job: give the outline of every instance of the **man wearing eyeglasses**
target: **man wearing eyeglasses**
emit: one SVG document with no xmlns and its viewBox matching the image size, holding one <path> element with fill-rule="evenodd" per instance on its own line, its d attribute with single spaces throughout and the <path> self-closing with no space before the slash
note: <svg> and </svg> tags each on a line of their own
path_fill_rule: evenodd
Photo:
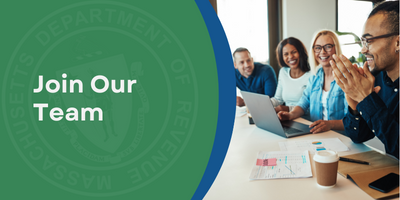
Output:
<svg viewBox="0 0 400 200">
<path fill-rule="evenodd" d="M 400 48 L 399 43 L 399 1 L 387 1 L 377 5 L 370 14 L 364 26 L 364 33 L 362 39 L 362 53 L 366 56 L 367 61 L 364 65 L 363 69 L 352 66 L 348 59 L 343 56 L 338 56 L 334 55 L 335 62 L 331 61 L 331 65 L 334 71 L 335 80 L 346 94 L 346 98 L 349 105 L 349 111 L 343 120 L 346 133 L 354 142 L 359 143 L 364 142 L 375 137 L 379 138 L 385 146 L 385 152 L 399 158 L 399 96 L 398 92 L 399 88 L 399 52 Z"/>
</svg>

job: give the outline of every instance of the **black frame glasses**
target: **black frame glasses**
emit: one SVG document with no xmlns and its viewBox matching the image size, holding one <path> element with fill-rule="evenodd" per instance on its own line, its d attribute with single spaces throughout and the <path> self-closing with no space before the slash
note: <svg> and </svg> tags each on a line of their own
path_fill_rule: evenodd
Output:
<svg viewBox="0 0 400 200">
<path fill-rule="evenodd" d="M 369 38 L 361 37 L 362 48 L 363 47 L 367 47 L 365 48 L 369 49 L 368 43 L 370 43 L 370 41 L 374 39 L 385 38 L 395 35 L 399 35 L 399 33 L 397 32 L 394 33 L 386 34 L 374 37 Z"/>
<path fill-rule="evenodd" d="M 327 44 L 323 46 L 319 45 L 317 45 L 313 46 L 313 49 L 315 53 L 318 53 L 322 51 L 322 48 L 327 52 L 333 51 L 332 50 L 335 45 L 336 44 Z M 332 46 L 329 50 L 327 50 L 327 46 L 329 45 Z M 315 49 L 315 47 L 321 47 L 321 49 Z"/>
</svg>

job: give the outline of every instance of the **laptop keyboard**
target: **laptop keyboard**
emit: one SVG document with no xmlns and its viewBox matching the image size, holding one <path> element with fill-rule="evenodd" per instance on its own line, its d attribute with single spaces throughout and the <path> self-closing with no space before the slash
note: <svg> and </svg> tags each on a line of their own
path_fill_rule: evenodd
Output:
<svg viewBox="0 0 400 200">
<path fill-rule="evenodd" d="M 289 127 L 283 127 L 284 132 L 287 134 L 293 134 L 301 132 L 304 132 L 301 130 Z"/>
</svg>

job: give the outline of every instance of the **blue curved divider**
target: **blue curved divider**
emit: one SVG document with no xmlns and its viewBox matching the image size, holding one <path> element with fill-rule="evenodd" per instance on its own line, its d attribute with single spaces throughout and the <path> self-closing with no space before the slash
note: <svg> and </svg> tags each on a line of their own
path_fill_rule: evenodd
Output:
<svg viewBox="0 0 400 200">
<path fill-rule="evenodd" d="M 219 97 L 218 120 L 215 138 L 213 147 L 207 167 L 200 183 L 192 198 L 193 199 L 202 199 L 208 191 L 217 176 L 225 157 L 230 141 L 232 133 L 234 121 L 236 104 L 236 97 L 235 79 L 233 63 L 229 46 L 225 33 L 219 20 L 213 8 L 208 0 L 195 0 L 196 3 L 202 15 L 207 27 L 212 43 L 217 66 L 218 77 Z"/>
</svg>

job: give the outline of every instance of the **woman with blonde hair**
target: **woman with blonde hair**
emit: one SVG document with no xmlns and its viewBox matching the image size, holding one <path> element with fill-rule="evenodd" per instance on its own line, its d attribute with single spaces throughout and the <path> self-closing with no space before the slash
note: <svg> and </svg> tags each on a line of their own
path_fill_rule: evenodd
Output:
<svg viewBox="0 0 400 200">
<path fill-rule="evenodd" d="M 310 126 L 312 133 L 324 132 L 332 129 L 337 130 L 344 130 L 342 119 L 348 111 L 347 107 L 348 105 L 344 93 L 334 80 L 331 67 L 329 62 L 334 59 L 332 57 L 333 54 L 340 55 L 342 54 L 339 42 L 337 36 L 333 31 L 327 30 L 318 31 L 313 38 L 310 53 L 310 66 L 315 75 L 311 76 L 300 100 L 295 108 L 291 112 L 282 111 L 278 113 L 278 117 L 282 120 L 292 120 L 302 116 L 308 109 L 310 112 L 310 118 L 313 122 Z"/>
</svg>

